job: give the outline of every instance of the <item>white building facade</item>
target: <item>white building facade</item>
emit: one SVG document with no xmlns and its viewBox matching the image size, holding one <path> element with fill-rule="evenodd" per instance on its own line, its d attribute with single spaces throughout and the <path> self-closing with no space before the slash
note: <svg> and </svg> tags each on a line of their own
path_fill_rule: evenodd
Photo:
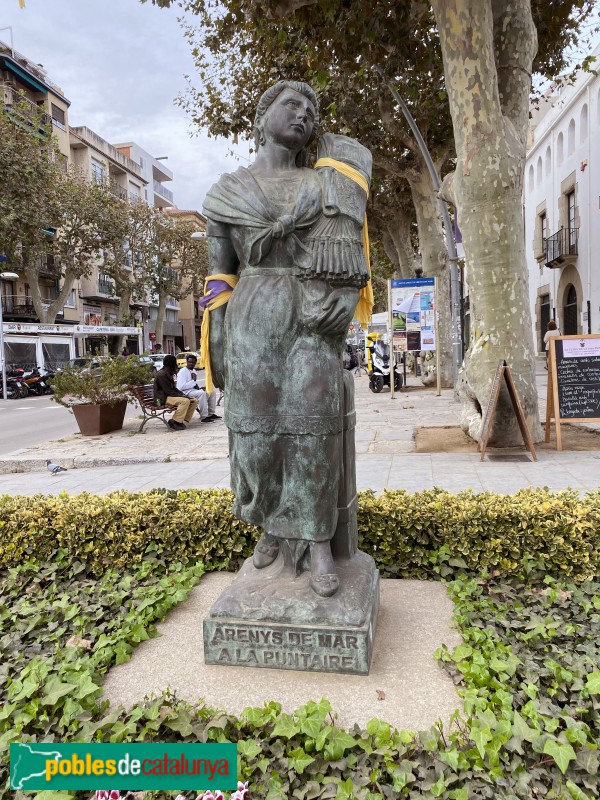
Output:
<svg viewBox="0 0 600 800">
<path fill-rule="evenodd" d="M 562 334 L 600 333 L 600 77 L 590 74 L 581 74 L 573 85 L 564 88 L 543 101 L 540 108 L 533 112 L 533 125 L 526 163 L 524 201 L 526 248 L 535 339 L 539 354 L 544 351 L 543 338 L 549 319 L 555 320 Z"/>
</svg>

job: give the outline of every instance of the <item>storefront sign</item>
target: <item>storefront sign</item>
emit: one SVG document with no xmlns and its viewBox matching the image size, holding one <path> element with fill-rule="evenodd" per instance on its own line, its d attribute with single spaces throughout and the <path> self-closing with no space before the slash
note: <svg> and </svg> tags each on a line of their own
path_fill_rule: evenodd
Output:
<svg viewBox="0 0 600 800">
<path fill-rule="evenodd" d="M 68 334 L 78 336 L 83 336 L 91 334 L 100 335 L 139 335 L 141 330 L 137 327 L 127 327 L 92 325 L 67 325 L 34 323 L 4 322 L 3 327 L 3 333 L 32 334 L 38 334 L 42 333 L 51 334 Z"/>
</svg>

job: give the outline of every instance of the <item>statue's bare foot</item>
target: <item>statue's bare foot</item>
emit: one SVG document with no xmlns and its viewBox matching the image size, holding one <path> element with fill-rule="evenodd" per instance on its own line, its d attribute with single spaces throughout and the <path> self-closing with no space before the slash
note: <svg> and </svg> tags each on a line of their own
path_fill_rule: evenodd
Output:
<svg viewBox="0 0 600 800">
<path fill-rule="evenodd" d="M 264 532 L 255 547 L 253 555 L 253 563 L 256 569 L 261 569 L 266 567 L 274 562 L 278 555 L 279 551 L 279 544 L 276 538 Z"/>
<path fill-rule="evenodd" d="M 330 543 L 327 541 L 315 543 L 311 549 L 311 577 L 309 582 L 311 587 L 315 593 L 322 597 L 329 597 L 335 594 L 339 587 L 339 579 L 335 572 Z"/>
</svg>

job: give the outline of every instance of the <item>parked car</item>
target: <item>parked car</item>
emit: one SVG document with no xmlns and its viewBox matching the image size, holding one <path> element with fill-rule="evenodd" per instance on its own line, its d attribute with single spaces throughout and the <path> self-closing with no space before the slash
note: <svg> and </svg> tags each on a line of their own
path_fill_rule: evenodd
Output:
<svg viewBox="0 0 600 800">
<path fill-rule="evenodd" d="M 152 371 L 154 371 L 154 363 L 150 355 L 142 355 L 137 357 L 139 364 L 145 366 L 150 366 Z"/>
<path fill-rule="evenodd" d="M 152 354 L 147 357 L 152 361 L 152 368 L 153 372 L 157 372 L 162 369 L 163 365 L 164 354 Z"/>
<path fill-rule="evenodd" d="M 96 375 L 100 375 L 102 363 L 112 360 L 106 356 L 95 356 L 93 357 L 80 357 L 69 360 L 65 365 L 64 369 L 80 369 L 85 372 L 90 371 Z"/>
</svg>

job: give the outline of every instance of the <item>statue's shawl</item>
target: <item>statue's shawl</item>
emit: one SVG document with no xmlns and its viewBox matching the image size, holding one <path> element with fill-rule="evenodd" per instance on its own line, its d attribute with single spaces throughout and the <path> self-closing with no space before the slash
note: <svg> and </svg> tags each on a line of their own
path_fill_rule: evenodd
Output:
<svg viewBox="0 0 600 800">
<path fill-rule="evenodd" d="M 303 245 L 294 232 L 297 228 L 309 228 L 320 214 L 320 204 L 316 207 L 314 201 L 315 187 L 313 181 L 305 179 L 311 174 L 307 169 L 308 176 L 300 182 L 296 196 L 292 214 L 280 216 L 251 172 L 246 167 L 241 167 L 233 173 L 224 174 L 209 191 L 205 199 L 203 210 L 206 217 L 220 223 L 252 229 L 250 236 L 248 265 L 258 265 L 269 252 L 275 239 L 285 236 L 289 237 L 294 265 L 307 269 L 312 259 L 311 251 Z"/>
</svg>

